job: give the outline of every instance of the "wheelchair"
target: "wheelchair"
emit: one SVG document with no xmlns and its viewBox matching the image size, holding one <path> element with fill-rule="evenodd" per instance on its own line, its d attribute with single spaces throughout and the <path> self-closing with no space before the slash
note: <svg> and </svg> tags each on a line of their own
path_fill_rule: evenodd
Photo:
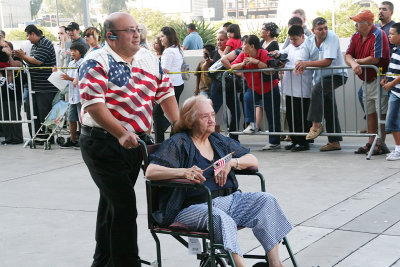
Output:
<svg viewBox="0 0 400 267">
<path fill-rule="evenodd" d="M 186 226 L 179 223 L 173 223 L 167 227 L 160 226 L 153 217 L 153 213 L 158 210 L 159 196 L 158 192 L 164 188 L 173 188 L 200 189 L 206 192 L 208 196 L 207 205 L 208 203 L 208 224 L 213 226 L 212 205 L 212 199 L 210 190 L 202 184 L 196 184 L 186 179 L 173 179 L 157 181 L 146 180 L 146 188 L 148 208 L 148 227 L 156 243 L 157 255 L 157 266 L 162 267 L 161 256 L 161 248 L 160 241 L 157 234 L 165 234 L 170 235 L 188 249 L 189 243 L 182 237 L 187 237 L 198 238 L 202 240 L 202 252 L 197 254 L 197 259 L 200 260 L 200 267 L 222 267 L 231 266 L 236 267 L 231 252 L 224 249 L 223 244 L 215 243 L 214 238 L 213 227 L 209 227 L 209 231 L 200 232 L 196 231 L 192 231 Z M 149 164 L 148 156 L 158 150 L 159 144 L 151 145 L 147 146 L 143 141 L 139 140 L 143 156 L 143 172 Z M 247 169 L 245 170 L 235 171 L 235 175 L 245 175 L 258 176 L 261 184 L 261 191 L 265 193 L 265 180 L 262 174 L 255 169 Z M 252 255 L 246 254 L 242 257 L 250 259 L 259 259 L 264 261 L 256 263 L 253 267 L 268 267 L 268 260 L 266 254 L 262 255 Z M 292 250 L 286 237 L 284 237 L 282 243 L 286 248 L 294 267 L 298 266 Z M 238 226 L 238 231 L 244 227 Z"/>
</svg>

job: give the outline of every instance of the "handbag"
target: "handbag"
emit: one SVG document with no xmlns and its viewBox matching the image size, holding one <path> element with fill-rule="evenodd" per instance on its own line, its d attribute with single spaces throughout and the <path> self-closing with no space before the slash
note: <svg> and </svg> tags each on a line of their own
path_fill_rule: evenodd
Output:
<svg viewBox="0 0 400 267">
<path fill-rule="evenodd" d="M 242 78 L 238 76 L 231 72 L 229 72 L 225 74 L 225 85 L 227 93 L 229 91 L 234 92 L 235 86 L 236 88 L 237 93 L 241 87 L 242 82 Z"/>
</svg>

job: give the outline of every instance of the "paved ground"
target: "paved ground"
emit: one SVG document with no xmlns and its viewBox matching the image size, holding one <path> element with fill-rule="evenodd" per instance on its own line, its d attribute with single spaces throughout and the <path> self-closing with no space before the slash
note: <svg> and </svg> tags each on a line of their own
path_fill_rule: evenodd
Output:
<svg viewBox="0 0 400 267">
<path fill-rule="evenodd" d="M 353 154 L 354 149 L 366 141 L 359 138 L 346 138 L 341 151 L 319 153 L 317 148 L 326 142 L 325 136 L 318 138 L 310 151 L 297 153 L 281 150 L 273 152 L 263 152 L 259 150 L 264 143 L 265 137 L 241 137 L 242 143 L 252 148 L 260 163 L 260 168 L 267 180 L 267 191 L 275 195 L 295 228 L 288 236 L 300 266 L 350 266 L 375 267 L 400 266 L 400 162 L 386 162 L 384 156 L 377 156 L 368 161 L 362 156 Z M 94 245 L 94 230 L 98 197 L 98 192 L 88 173 L 78 150 L 62 150 L 56 147 L 49 151 L 10 146 L 0 146 L 0 267 L 28 266 L 32 267 L 81 266 L 90 266 Z M 141 175 L 136 186 L 139 216 L 138 220 L 140 253 L 142 258 L 151 261 L 156 259 L 155 244 L 147 229 L 144 180 Z M 197 266 L 199 262 L 172 238 L 165 236 L 161 238 L 164 266 Z M 263 252 L 249 229 L 238 232 L 243 252 Z M 255 180 L 244 177 L 239 179 L 243 191 L 258 191 L 258 184 Z M 282 249 L 281 258 L 287 260 L 287 253 Z M 389 136 L 388 146 L 393 149 L 393 140 Z M 285 266 L 291 266 L 290 262 L 285 260 Z M 250 266 L 257 261 L 247 261 Z"/>
</svg>

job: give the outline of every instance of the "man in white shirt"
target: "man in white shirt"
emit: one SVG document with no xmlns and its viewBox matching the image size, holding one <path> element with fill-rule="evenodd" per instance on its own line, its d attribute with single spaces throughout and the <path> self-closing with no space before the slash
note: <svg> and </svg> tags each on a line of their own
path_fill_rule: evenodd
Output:
<svg viewBox="0 0 400 267">
<path fill-rule="evenodd" d="M 289 71 L 285 71 L 282 81 L 282 90 L 286 101 L 286 117 L 290 132 L 305 132 L 311 127 L 311 123 L 307 119 L 307 114 L 309 109 L 312 83 L 312 71 L 306 69 L 302 75 L 297 75 Z M 300 58 L 303 48 L 303 44 L 305 39 L 303 26 L 298 25 L 294 25 L 289 28 L 288 32 L 290 43 L 286 48 L 280 51 L 280 54 L 288 54 L 288 61 L 284 67 L 294 68 L 296 61 Z M 301 136 L 291 135 L 292 144 L 285 146 L 285 149 L 294 152 L 309 150 L 309 141 L 305 140 L 305 136 Z"/>
</svg>

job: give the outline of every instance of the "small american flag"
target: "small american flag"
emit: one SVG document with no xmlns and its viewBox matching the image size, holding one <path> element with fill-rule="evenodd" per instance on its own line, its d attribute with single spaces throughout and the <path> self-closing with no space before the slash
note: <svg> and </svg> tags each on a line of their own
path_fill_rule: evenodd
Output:
<svg viewBox="0 0 400 267">
<path fill-rule="evenodd" d="M 214 176 L 216 176 L 224 167 L 227 163 L 229 163 L 232 158 L 232 156 L 234 152 L 231 153 L 218 160 L 214 162 L 212 166 L 214 167 Z"/>
</svg>

